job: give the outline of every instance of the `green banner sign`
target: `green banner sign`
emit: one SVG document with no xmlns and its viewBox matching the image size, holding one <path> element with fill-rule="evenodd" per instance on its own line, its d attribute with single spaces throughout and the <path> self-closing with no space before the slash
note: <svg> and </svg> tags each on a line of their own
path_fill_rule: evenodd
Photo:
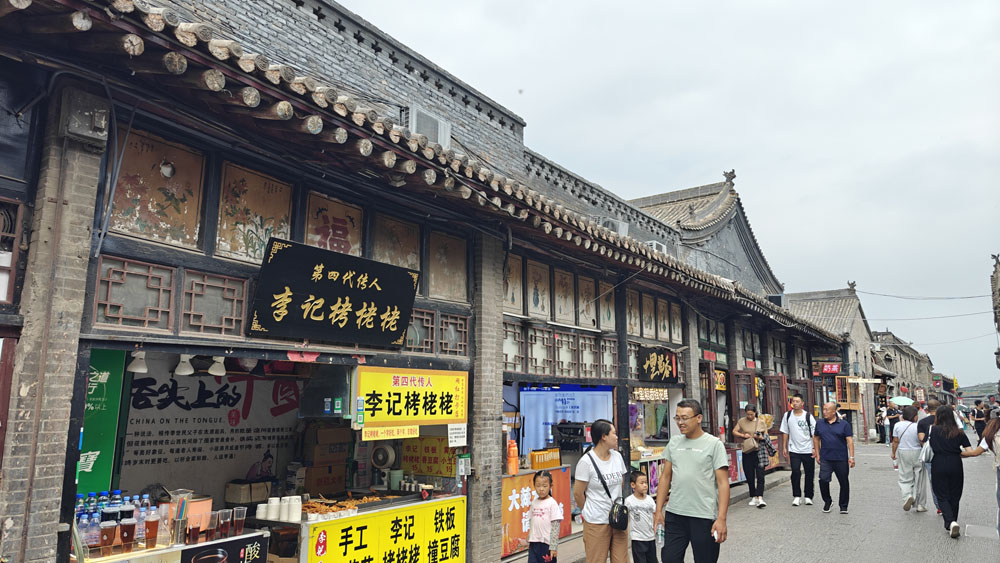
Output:
<svg viewBox="0 0 1000 563">
<path fill-rule="evenodd" d="M 115 448 L 121 402 L 122 386 L 126 355 L 124 351 L 92 349 L 87 387 L 87 393 L 79 461 L 77 471 L 77 491 L 84 494 L 92 491 L 97 492 L 110 488 L 114 466 Z"/>
</svg>

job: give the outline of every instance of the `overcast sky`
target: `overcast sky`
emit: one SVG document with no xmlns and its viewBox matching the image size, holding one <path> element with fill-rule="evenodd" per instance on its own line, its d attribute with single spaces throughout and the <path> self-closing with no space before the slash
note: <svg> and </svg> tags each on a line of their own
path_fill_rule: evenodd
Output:
<svg viewBox="0 0 1000 563">
<path fill-rule="evenodd" d="M 862 291 L 913 296 L 987 296 L 993 254 L 1000 250 L 1000 2 L 887 0 L 876 2 L 729 1 L 701 2 L 478 1 L 417 3 L 400 0 L 345 0 L 341 3 L 526 120 L 525 145 L 627 199 L 720 181 L 724 169 L 736 168 L 736 186 L 765 255 L 788 292 L 841 288 L 854 279 Z M 958 376 L 960 385 L 1000 380 L 993 353 L 998 344 L 990 314 L 924 321 L 883 320 L 987 312 L 991 300 L 913 301 L 861 295 L 873 331 L 889 329 L 930 355 L 937 371 Z"/>
</svg>

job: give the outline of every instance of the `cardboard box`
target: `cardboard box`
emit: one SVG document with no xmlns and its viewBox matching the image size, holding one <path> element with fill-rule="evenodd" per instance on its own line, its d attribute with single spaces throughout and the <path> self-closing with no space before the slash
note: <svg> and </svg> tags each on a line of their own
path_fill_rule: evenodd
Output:
<svg viewBox="0 0 1000 563">
<path fill-rule="evenodd" d="M 338 443 L 310 445 L 305 446 L 303 454 L 303 459 L 306 465 L 319 466 L 341 464 L 345 463 L 349 456 L 351 448 L 349 442 L 342 442 Z"/>
<path fill-rule="evenodd" d="M 295 557 L 282 557 L 268 552 L 267 557 L 267 563 L 298 563 L 298 559 Z"/>
<path fill-rule="evenodd" d="M 315 444 L 331 444 L 344 443 L 349 444 L 353 438 L 353 430 L 347 427 L 333 427 L 325 425 L 322 423 L 312 423 L 306 429 L 304 435 L 304 444 L 306 448 Z"/>
<path fill-rule="evenodd" d="M 230 482 L 226 484 L 225 493 L 225 502 L 233 504 L 253 504 L 265 502 L 270 495 L 271 489 L 271 482 L 241 483 Z"/>
<path fill-rule="evenodd" d="M 346 491 L 346 464 L 337 464 L 339 465 L 306 467 L 301 470 L 305 473 L 304 482 L 305 491 L 313 495 L 321 494 L 326 495 L 338 494 Z"/>
</svg>

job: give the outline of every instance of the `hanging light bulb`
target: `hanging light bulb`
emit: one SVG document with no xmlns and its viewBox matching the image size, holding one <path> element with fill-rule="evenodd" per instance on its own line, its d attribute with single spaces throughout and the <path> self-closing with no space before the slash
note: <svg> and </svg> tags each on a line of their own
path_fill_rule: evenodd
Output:
<svg viewBox="0 0 1000 563">
<path fill-rule="evenodd" d="M 208 371 L 209 375 L 221 377 L 226 375 L 227 373 L 224 362 L 225 358 L 224 356 L 213 356 L 213 364 L 209 367 Z"/>
<path fill-rule="evenodd" d="M 174 371 L 174 375 L 194 375 L 194 368 L 190 361 L 194 355 L 188 354 L 181 354 L 180 359 Z"/>
<path fill-rule="evenodd" d="M 146 351 L 136 351 L 132 353 L 132 360 L 126 369 L 131 372 L 138 373 L 148 373 L 148 368 L 145 359 Z"/>
</svg>

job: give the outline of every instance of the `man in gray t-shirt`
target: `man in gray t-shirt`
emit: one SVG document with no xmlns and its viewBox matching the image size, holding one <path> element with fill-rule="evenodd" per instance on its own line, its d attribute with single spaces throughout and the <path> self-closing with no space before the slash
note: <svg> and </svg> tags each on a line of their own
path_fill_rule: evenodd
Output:
<svg viewBox="0 0 1000 563">
<path fill-rule="evenodd" d="M 656 496 L 656 524 L 665 524 L 665 544 L 661 552 L 661 561 L 683 561 L 689 543 L 692 548 L 694 558 L 697 563 L 718 561 L 720 544 L 726 540 L 727 532 L 726 520 L 729 502 L 729 460 L 722 442 L 714 436 L 704 433 L 701 428 L 702 412 L 700 402 L 688 399 L 678 403 L 674 419 L 683 435 L 671 438 L 664 452 L 665 461 Z"/>
</svg>

